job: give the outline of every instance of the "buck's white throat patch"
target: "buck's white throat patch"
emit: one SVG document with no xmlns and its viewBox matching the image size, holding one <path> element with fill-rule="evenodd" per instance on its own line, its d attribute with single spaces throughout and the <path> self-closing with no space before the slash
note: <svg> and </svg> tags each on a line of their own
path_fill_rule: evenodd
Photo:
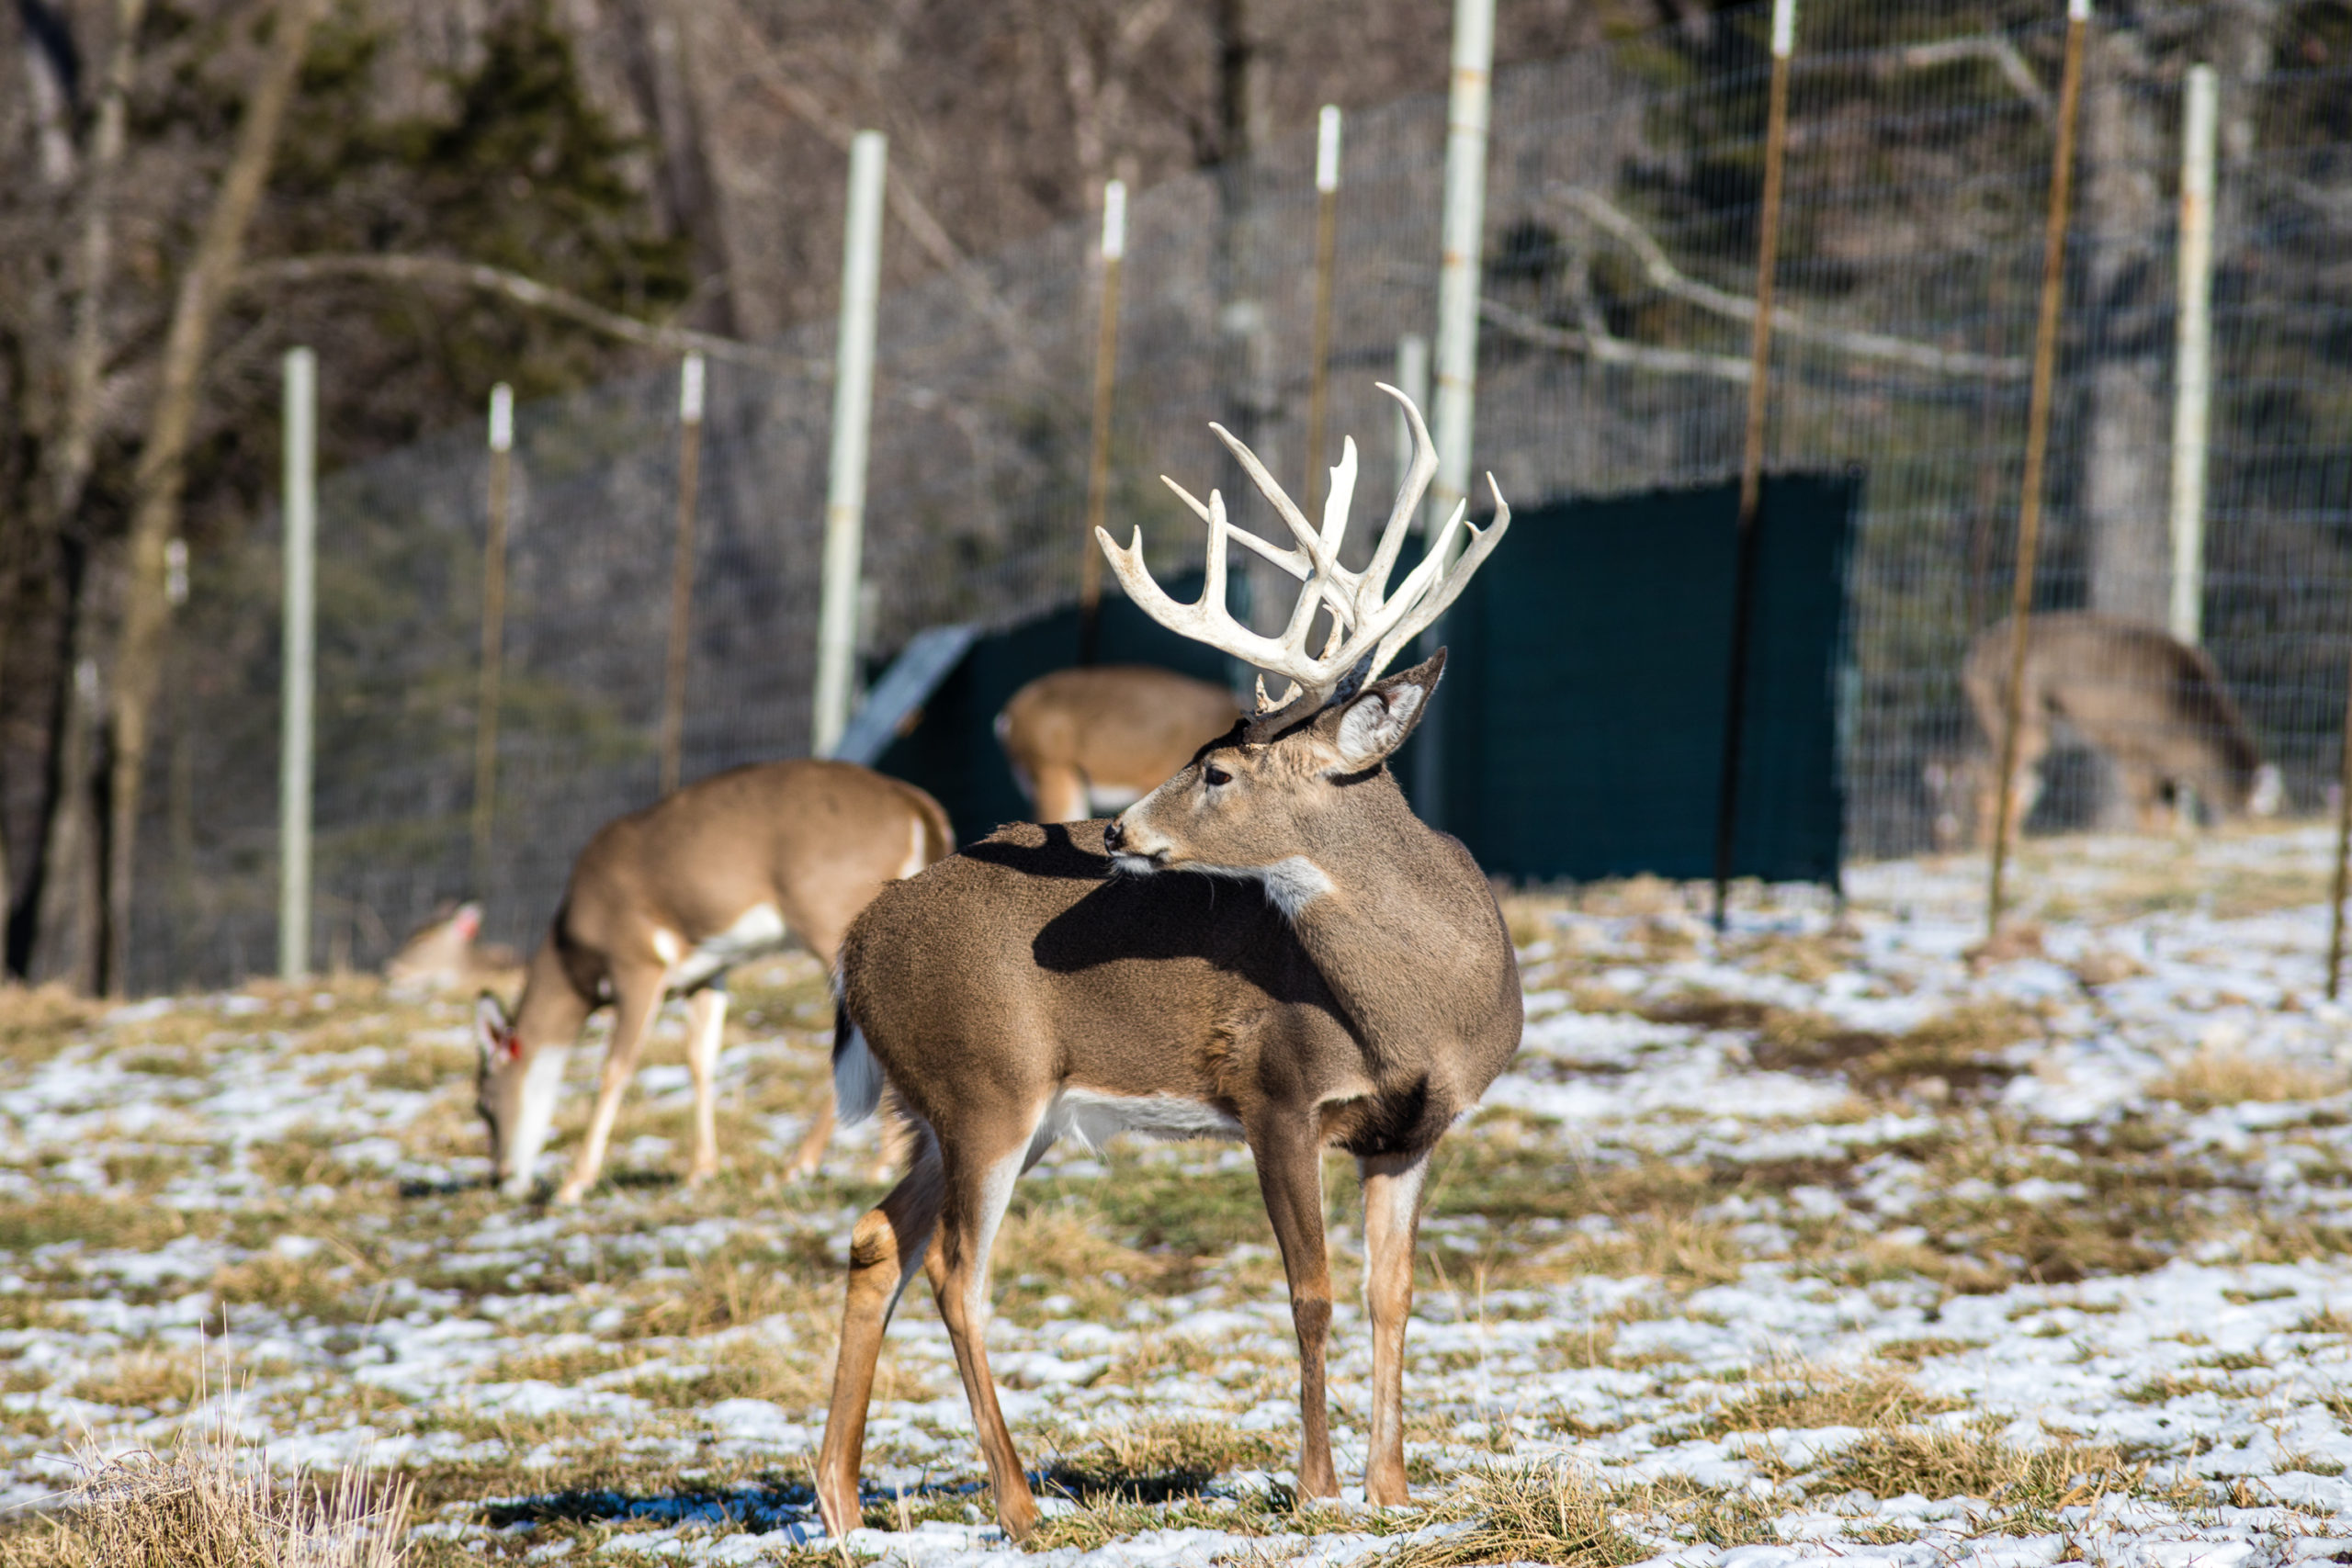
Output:
<svg viewBox="0 0 2352 1568">
<path fill-rule="evenodd" d="M 1306 856 L 1295 855 L 1265 866 L 1234 866 L 1200 863 L 1186 864 L 1178 869 L 1259 883 L 1270 902 L 1293 921 L 1306 907 L 1332 889 L 1329 877 Z"/>
</svg>

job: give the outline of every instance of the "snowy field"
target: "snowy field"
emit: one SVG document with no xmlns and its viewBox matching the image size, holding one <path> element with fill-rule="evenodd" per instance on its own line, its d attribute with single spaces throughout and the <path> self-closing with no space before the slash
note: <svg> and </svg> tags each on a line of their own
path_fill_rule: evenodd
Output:
<svg viewBox="0 0 2352 1568">
<path fill-rule="evenodd" d="M 994 1362 L 1049 1517 L 1030 1549 L 1042 1562 L 1722 1563 L 2241 1565 L 2352 1556 L 2352 1083 L 2346 1013 L 2319 998 L 2327 834 L 2305 829 L 2201 842 L 2071 840 L 2032 848 L 2018 876 L 2035 932 L 1974 965 L 1982 865 L 1932 861 L 1859 868 L 1845 919 L 1817 892 L 1747 902 L 1719 942 L 1679 888 L 1640 883 L 1510 902 L 1529 994 L 1524 1050 L 1435 1166 L 1406 1385 L 1416 1509 L 1293 1506 L 1296 1369 L 1280 1271 L 1244 1153 L 1210 1145 L 1060 1149 L 1022 1187 L 998 1249 Z M 689 1192 L 682 1019 L 668 1018 L 622 1120 L 606 1183 L 578 1211 L 508 1206 L 487 1191 L 462 1001 L 401 1000 L 360 979 L 95 1009 L 44 996 L 0 995 L 0 1506 L 32 1503 L 70 1478 L 69 1451 L 167 1445 L 190 1417 L 227 1415 L 276 1467 L 396 1466 L 420 1488 L 411 1562 L 664 1562 L 1012 1561 L 992 1526 L 945 1336 L 920 1285 L 890 1334 L 866 1461 L 866 1529 L 827 1542 L 808 1505 L 847 1234 L 877 1188 L 870 1128 L 805 1187 L 777 1179 L 820 1086 L 831 1007 L 805 961 L 741 982 L 722 1077 L 722 1179 Z M 1361 1468 L 1370 1352 L 1362 1312 L 1343 1301 L 1333 1326 L 1334 1439 L 1343 1474 Z M 1343 1280 L 1359 1261 L 1352 1171 L 1330 1162 L 1331 1242 Z M 577 1053 L 551 1174 L 585 1116 L 597 1053 Z"/>
</svg>

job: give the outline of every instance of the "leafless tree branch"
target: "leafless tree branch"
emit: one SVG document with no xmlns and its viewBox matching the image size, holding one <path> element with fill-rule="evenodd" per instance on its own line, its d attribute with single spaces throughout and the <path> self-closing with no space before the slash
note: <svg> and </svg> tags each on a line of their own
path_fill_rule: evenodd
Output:
<svg viewBox="0 0 2352 1568">
<path fill-rule="evenodd" d="M 1968 60 L 1987 60 L 2045 122 L 2052 118 L 2053 111 L 2049 94 L 2018 50 L 2007 38 L 1995 32 L 1982 35 L 1914 45 L 1902 50 L 1895 58 L 1905 67 L 1921 70 Z"/>
<path fill-rule="evenodd" d="M 1481 320 L 1509 335 L 1534 345 L 1578 355 L 1603 363 L 1659 374 L 1706 377 L 1745 385 L 1751 375 L 1747 359 L 1633 344 L 1597 329 L 1581 330 L 1561 327 L 1539 320 L 1501 302 L 1484 298 L 1480 301 Z"/>
<path fill-rule="evenodd" d="M 1561 185 L 1551 187 L 1554 197 L 1631 252 L 1640 263 L 1648 282 L 1657 289 L 1716 315 L 1745 323 L 1754 321 L 1755 300 L 1690 278 L 1674 265 L 1660 243 L 1630 215 L 1588 187 Z M 1804 319 L 1788 309 L 1776 307 L 1772 312 L 1773 331 L 1789 338 L 1818 343 L 1853 356 L 1894 363 L 1939 375 L 2023 379 L 2030 370 L 2025 359 L 1945 349 L 1889 335 L 1832 326 Z"/>
<path fill-rule="evenodd" d="M 601 307 L 577 295 L 503 268 L 453 258 L 401 254 L 325 254 L 278 259 L 248 266 L 237 277 L 239 288 L 337 281 L 391 282 L 429 288 L 467 289 L 494 295 L 620 340 L 668 353 L 701 352 L 709 358 L 760 367 L 825 376 L 831 369 L 819 362 L 694 330 L 649 323 Z"/>
</svg>

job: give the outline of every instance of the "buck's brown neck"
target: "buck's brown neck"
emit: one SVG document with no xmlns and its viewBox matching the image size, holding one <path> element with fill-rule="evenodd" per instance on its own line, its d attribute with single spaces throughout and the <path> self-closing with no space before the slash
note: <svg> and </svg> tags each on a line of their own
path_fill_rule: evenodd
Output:
<svg viewBox="0 0 2352 1568">
<path fill-rule="evenodd" d="M 1506 1058 L 1517 1041 L 1519 992 L 1514 951 L 1485 878 L 1462 845 L 1419 822 L 1385 773 L 1355 785 L 1370 795 L 1349 816 L 1346 840 L 1307 857 L 1331 884 L 1329 891 L 1300 905 L 1292 915 L 1292 929 L 1362 1036 L 1378 1073 L 1408 1068 L 1455 1044 L 1490 1043 Z"/>
</svg>

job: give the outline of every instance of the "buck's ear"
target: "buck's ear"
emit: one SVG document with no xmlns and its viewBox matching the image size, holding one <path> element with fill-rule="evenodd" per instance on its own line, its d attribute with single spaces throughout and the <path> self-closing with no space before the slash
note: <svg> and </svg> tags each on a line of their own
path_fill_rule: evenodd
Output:
<svg viewBox="0 0 2352 1568">
<path fill-rule="evenodd" d="M 481 928 L 483 911 L 480 903 L 469 901 L 459 906 L 451 916 L 450 924 L 459 940 L 469 942 L 477 936 Z"/>
<path fill-rule="evenodd" d="M 1357 772 L 1384 761 L 1406 740 L 1425 712 L 1438 684 L 1445 656 L 1442 649 L 1423 664 L 1380 681 L 1341 706 L 1333 739 L 1345 769 Z"/>
</svg>

